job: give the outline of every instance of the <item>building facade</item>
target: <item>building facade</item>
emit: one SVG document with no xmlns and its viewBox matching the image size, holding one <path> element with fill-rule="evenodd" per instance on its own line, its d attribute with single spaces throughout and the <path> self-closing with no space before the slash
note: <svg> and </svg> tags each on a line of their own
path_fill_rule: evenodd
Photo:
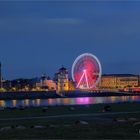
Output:
<svg viewBox="0 0 140 140">
<path fill-rule="evenodd" d="M 58 92 L 68 91 L 69 89 L 69 84 L 68 71 L 66 68 L 62 67 L 62 69 L 61 67 L 56 75 L 58 76 L 56 76 L 57 78 L 56 77 L 57 85 L 57 92 L 60 93 Z"/>
<path fill-rule="evenodd" d="M 107 75 L 102 75 L 99 85 L 99 88 L 108 88 L 115 89 L 113 88 L 122 89 L 128 87 L 138 87 L 139 85 L 139 77 L 138 75 L 126 74 L 111 74 Z"/>
<path fill-rule="evenodd" d="M 76 83 L 74 82 L 72 82 L 74 81 L 69 79 L 69 91 L 72 91 L 76 90 Z"/>
<path fill-rule="evenodd" d="M 45 74 L 43 75 L 42 75 L 39 81 L 39 82 L 36 83 L 36 89 L 41 90 L 45 90 L 49 91 L 56 90 L 56 85 L 55 81 L 51 80 L 49 76 L 48 78 Z"/>
</svg>

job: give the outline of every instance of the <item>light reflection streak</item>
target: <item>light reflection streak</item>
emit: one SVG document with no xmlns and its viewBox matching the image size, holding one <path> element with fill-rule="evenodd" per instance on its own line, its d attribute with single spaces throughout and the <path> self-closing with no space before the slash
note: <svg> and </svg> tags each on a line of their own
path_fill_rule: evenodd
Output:
<svg viewBox="0 0 140 140">
<path fill-rule="evenodd" d="M 32 100 L 32 106 L 35 106 L 35 100 Z"/>
<path fill-rule="evenodd" d="M 29 106 L 29 99 L 25 99 L 24 101 L 24 105 L 27 106 Z"/>
<path fill-rule="evenodd" d="M 36 100 L 36 105 L 39 106 L 40 106 L 40 99 L 36 99 L 35 102 Z"/>
<path fill-rule="evenodd" d="M 15 107 L 17 106 L 17 100 L 12 100 L 12 106 Z"/>
<path fill-rule="evenodd" d="M 76 103 L 79 104 L 89 104 L 89 97 L 86 97 L 82 98 L 77 98 Z"/>
<path fill-rule="evenodd" d="M 5 100 L 0 100 L 0 107 L 5 107 L 6 105 L 6 104 Z"/>
<path fill-rule="evenodd" d="M 48 106 L 63 105 L 80 105 L 93 104 L 110 103 L 128 102 L 140 102 L 140 96 L 115 96 L 117 97 L 113 96 L 115 97 L 87 97 L 71 98 L 65 98 L 49 99 L 37 99 L 33 100 L 28 99 L 24 100 L 0 100 L 0 107 L 17 107 L 22 105 L 25 106 L 29 107 L 30 106 L 46 106 L 50 105 Z"/>
</svg>

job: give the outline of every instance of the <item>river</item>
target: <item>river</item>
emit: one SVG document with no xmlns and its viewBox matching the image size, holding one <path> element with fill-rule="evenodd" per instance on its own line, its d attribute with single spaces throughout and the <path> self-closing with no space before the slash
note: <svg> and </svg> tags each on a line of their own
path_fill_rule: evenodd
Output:
<svg viewBox="0 0 140 140">
<path fill-rule="evenodd" d="M 48 99 L 31 99 L 15 100 L 0 100 L 0 107 L 17 107 L 21 106 L 30 107 L 48 106 L 66 105 L 82 105 L 95 104 L 110 103 L 114 103 L 131 102 L 140 102 L 140 96 L 111 96 L 109 97 L 87 97 L 71 98 L 64 98 Z"/>
</svg>

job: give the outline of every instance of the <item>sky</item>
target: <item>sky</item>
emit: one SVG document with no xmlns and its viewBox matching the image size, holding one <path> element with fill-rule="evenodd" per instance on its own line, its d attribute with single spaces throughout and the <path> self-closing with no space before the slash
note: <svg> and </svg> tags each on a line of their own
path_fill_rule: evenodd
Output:
<svg viewBox="0 0 140 140">
<path fill-rule="evenodd" d="M 30 78 L 39 76 L 45 73 L 53 78 L 54 75 L 63 64 L 69 71 L 70 76 L 71 74 L 71 67 L 77 56 L 83 53 L 91 53 L 98 57 L 101 63 L 103 72 L 107 74 L 112 73 L 125 73 L 140 74 L 140 6 L 140 2 L 110 1 L 67 1 L 69 0 L 63 1 L 33 1 L 25 2 L 18 0 L 20 1 L 0 1 L 0 60 L 2 63 L 2 74 L 5 79 L 26 78 Z"/>
</svg>

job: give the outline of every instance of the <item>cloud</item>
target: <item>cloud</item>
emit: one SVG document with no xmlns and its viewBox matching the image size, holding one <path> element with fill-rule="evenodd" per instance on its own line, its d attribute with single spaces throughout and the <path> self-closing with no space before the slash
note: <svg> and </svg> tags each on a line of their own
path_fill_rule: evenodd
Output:
<svg viewBox="0 0 140 140">
<path fill-rule="evenodd" d="M 75 25 L 76 24 L 80 24 L 84 23 L 84 20 L 80 19 L 72 18 L 49 18 L 48 20 L 47 18 L 47 23 L 50 24 L 70 24 Z"/>
<path fill-rule="evenodd" d="M 1 19 L 0 17 L 0 29 L 7 28 L 12 28 L 10 27 L 14 28 L 12 27 L 18 28 L 18 25 L 21 29 L 22 28 L 25 26 L 27 26 L 27 27 L 31 25 L 32 28 L 33 24 L 35 26 L 39 26 L 40 24 L 40 28 L 42 25 L 42 27 L 50 25 L 54 26 L 59 25 L 57 26 L 62 25 L 79 25 L 84 23 L 85 21 L 86 20 L 75 18 L 54 18 L 38 17 L 20 17 L 16 18 L 7 18 Z"/>
</svg>

